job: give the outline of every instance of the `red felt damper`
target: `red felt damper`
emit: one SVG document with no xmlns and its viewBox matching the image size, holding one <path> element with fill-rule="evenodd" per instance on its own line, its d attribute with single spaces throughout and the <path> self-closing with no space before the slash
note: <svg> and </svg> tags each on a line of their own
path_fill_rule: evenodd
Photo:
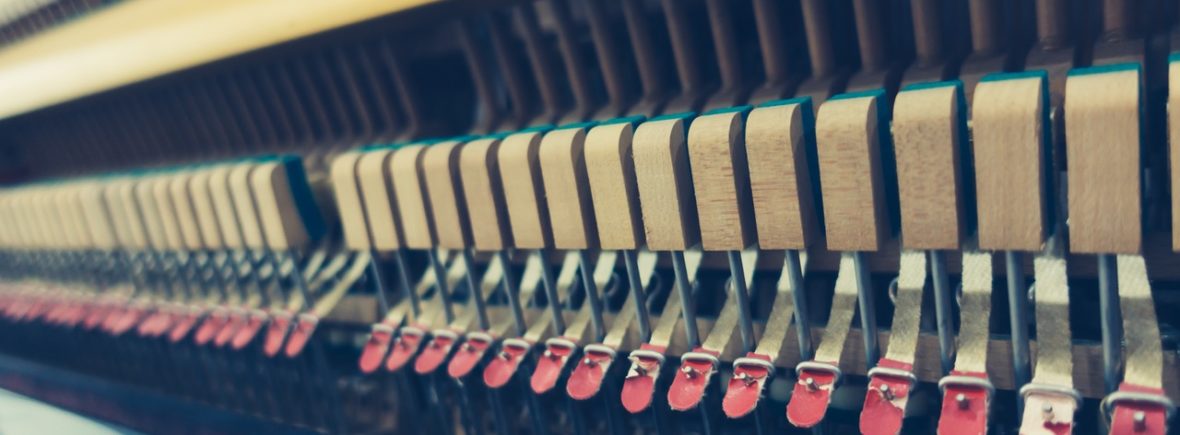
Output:
<svg viewBox="0 0 1180 435">
<path fill-rule="evenodd" d="M 567 383 L 566 391 L 569 396 L 576 400 L 586 400 L 592 398 L 600 391 L 604 377 L 610 368 L 616 355 L 613 349 L 603 345 L 590 345 L 585 348 L 581 359 L 574 368 Z"/>
<path fill-rule="evenodd" d="M 530 387 L 537 394 L 545 393 L 555 387 L 568 361 L 577 350 L 577 346 L 573 341 L 563 338 L 549 339 L 545 344 L 546 348 L 538 362 L 530 379 Z"/>
<path fill-rule="evenodd" d="M 181 314 L 181 313 L 173 308 L 174 309 L 169 309 L 161 310 L 162 314 L 149 331 L 149 336 L 154 337 L 161 337 L 168 332 Z"/>
<path fill-rule="evenodd" d="M 148 337 L 154 337 L 158 331 L 170 324 L 170 320 L 171 314 L 165 309 L 161 309 L 143 317 L 135 328 L 137 333 L 141 336 Z"/>
<path fill-rule="evenodd" d="M 986 434 L 987 427 L 989 400 L 987 389 L 979 386 L 956 384 L 948 384 L 943 393 L 941 412 L 938 427 L 938 435 L 982 435 Z M 968 376 L 987 379 L 986 373 L 952 371 L 951 376 Z M 958 400 L 960 394 L 966 401 Z"/>
<path fill-rule="evenodd" d="M 68 307 L 63 303 L 54 302 L 47 311 L 44 317 L 45 322 L 51 324 L 60 324 L 61 315 Z"/>
<path fill-rule="evenodd" d="M 76 327 L 86 316 L 87 312 L 89 309 L 89 305 L 84 303 L 77 303 L 72 305 L 70 309 L 65 314 L 63 320 L 63 325 L 69 327 Z"/>
<path fill-rule="evenodd" d="M 397 372 L 409 362 L 417 353 L 424 338 L 424 334 L 423 329 L 415 327 L 402 327 L 400 333 L 397 338 L 395 338 L 389 355 L 385 364 L 386 369 L 391 372 Z"/>
<path fill-rule="evenodd" d="M 231 346 L 234 350 L 241 350 L 250 344 L 266 324 L 269 316 L 265 311 L 257 310 L 253 310 L 248 315 L 245 323 L 239 329 L 232 339 Z"/>
<path fill-rule="evenodd" d="M 102 319 L 100 329 L 108 333 L 113 333 L 115 327 L 122 317 L 123 313 L 129 308 L 124 306 L 114 306 L 109 310 L 107 311 L 105 317 Z M 19 312 L 17 316 L 20 316 Z"/>
<path fill-rule="evenodd" d="M 111 327 L 111 335 L 120 336 L 127 332 L 133 327 L 138 324 L 143 317 L 148 313 L 143 308 L 130 307 L 122 312 Z"/>
<path fill-rule="evenodd" d="M 700 404 L 712 375 L 717 370 L 715 357 L 719 354 L 699 347 L 682 356 L 681 366 L 676 372 L 668 391 L 667 400 L 671 409 L 679 411 L 691 410 Z M 715 358 L 706 358 L 707 354 Z"/>
<path fill-rule="evenodd" d="M 222 328 L 214 339 L 213 344 L 218 347 L 222 347 L 229 343 L 239 330 L 248 323 L 248 314 L 244 312 L 232 312 L 229 314 L 227 324 Z"/>
<path fill-rule="evenodd" d="M 483 379 L 486 385 L 491 388 L 500 388 L 507 384 L 512 378 L 518 369 L 520 364 L 528 352 L 531 347 L 531 343 L 521 339 L 507 339 L 502 343 L 500 352 L 494 356 L 486 367 L 483 373 Z"/>
<path fill-rule="evenodd" d="M 468 333 L 466 339 L 453 356 L 452 356 L 447 368 L 448 375 L 454 379 L 458 380 L 468 375 L 478 364 L 491 346 L 493 339 L 490 335 L 480 332 Z"/>
<path fill-rule="evenodd" d="M 654 388 L 660 372 L 661 365 L 664 361 L 663 357 L 664 347 L 642 344 L 639 352 L 631 352 L 629 359 L 633 362 L 625 378 L 621 394 L 621 403 L 628 412 L 635 414 L 642 412 L 651 406 L 654 395 Z"/>
<path fill-rule="evenodd" d="M 745 357 L 734 362 L 734 373 L 728 384 L 722 404 L 723 410 L 728 417 L 734 419 L 741 418 L 753 411 L 757 406 L 766 382 L 773 372 L 771 357 L 750 352 Z"/>
<path fill-rule="evenodd" d="M 299 315 L 296 323 L 291 331 L 284 349 L 284 354 L 289 358 L 297 357 L 305 348 L 317 328 L 320 319 L 314 315 L 308 313 L 304 313 Z"/>
<path fill-rule="evenodd" d="M 228 323 L 228 315 L 225 310 L 219 308 L 213 310 L 204 320 L 198 328 L 194 338 L 195 343 L 202 346 L 212 341 Z"/>
<path fill-rule="evenodd" d="M 178 318 L 176 322 L 168 333 L 169 342 L 176 343 L 184 339 L 197 325 L 201 319 L 203 314 L 203 310 L 194 308 L 189 310 Z"/>
<path fill-rule="evenodd" d="M 822 421 L 828 409 L 837 378 L 836 374 L 830 371 L 820 370 L 809 370 L 805 369 L 800 372 L 787 408 L 787 417 L 789 422 L 796 427 L 805 428 L 813 427 Z"/>
<path fill-rule="evenodd" d="M 1162 435 L 1167 433 L 1167 409 L 1159 403 L 1140 401 L 1125 400 L 1115 403 L 1109 433 L 1113 435 Z M 1130 384 L 1123 382 L 1118 391 L 1162 396 L 1165 392 L 1161 389 L 1146 387 Z M 1143 412 L 1141 421 L 1136 422 L 1135 414 Z"/>
<path fill-rule="evenodd" d="M 860 419 L 860 430 L 863 435 L 895 435 L 900 432 L 905 412 L 905 405 L 913 386 L 909 378 L 884 374 L 875 374 L 871 378 L 866 392 L 866 396 Z M 883 358 L 878 363 L 878 367 L 902 370 L 908 372 L 912 371 L 912 365 Z"/>
<path fill-rule="evenodd" d="M 432 338 L 427 344 L 415 360 L 414 367 L 414 371 L 419 374 L 423 375 L 432 373 L 445 362 L 447 357 L 460 337 L 452 331 L 446 330 L 437 330 L 432 333 Z"/>
<path fill-rule="evenodd" d="M 290 314 L 285 312 L 274 312 L 271 316 L 270 322 L 267 327 L 267 331 L 264 339 L 263 352 L 267 357 L 273 357 L 281 351 L 289 333 L 292 327 L 292 318 Z"/>
<path fill-rule="evenodd" d="M 96 304 L 88 311 L 82 323 L 83 328 L 87 330 L 94 330 L 101 324 L 112 308 L 106 304 Z"/>
<path fill-rule="evenodd" d="M 361 372 L 367 374 L 372 373 L 378 369 L 388 353 L 393 336 L 394 331 L 392 326 L 384 324 L 373 324 L 370 335 L 363 348 L 358 363 L 359 368 Z"/>
</svg>

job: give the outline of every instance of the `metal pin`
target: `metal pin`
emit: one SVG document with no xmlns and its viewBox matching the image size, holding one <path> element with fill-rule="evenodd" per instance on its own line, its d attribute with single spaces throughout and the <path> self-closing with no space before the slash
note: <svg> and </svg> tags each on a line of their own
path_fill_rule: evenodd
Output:
<svg viewBox="0 0 1180 435">
<path fill-rule="evenodd" d="M 951 288 L 948 275 L 945 253 L 933 250 L 928 252 L 930 262 L 934 293 L 937 330 L 939 340 L 941 368 L 944 375 L 950 373 L 954 365 L 955 339 L 952 321 L 951 299 L 950 294 Z"/>
<path fill-rule="evenodd" d="M 1022 265 L 1022 256 L 1020 252 L 1008 251 L 1005 256 L 1009 305 L 1009 309 L 1014 378 L 1016 385 L 1025 385 L 1031 378 L 1028 327 L 1028 298 L 1022 293 L 1025 286 L 1025 277 Z M 1020 397 L 1019 401 L 1023 402 L 1024 398 Z"/>
<path fill-rule="evenodd" d="M 1146 415 L 1144 411 L 1136 411 L 1133 415 L 1134 430 L 1138 432 L 1146 430 Z"/>
<path fill-rule="evenodd" d="M 605 336 L 605 328 L 602 317 L 602 305 L 594 278 L 594 269 L 591 265 L 585 250 L 577 252 L 578 257 L 580 274 L 587 298 L 585 302 L 590 304 L 591 314 L 591 321 L 594 328 L 596 341 L 601 341 Z"/>
<path fill-rule="evenodd" d="M 698 326 L 696 320 L 696 309 L 692 286 L 688 276 L 683 251 L 671 251 L 671 255 L 675 278 L 676 286 L 681 298 L 681 307 L 687 344 L 690 348 L 699 346 L 700 342 Z"/>
<path fill-rule="evenodd" d="M 474 262 L 472 256 L 472 251 L 465 248 L 462 252 L 462 256 L 467 268 L 466 277 L 467 285 L 470 291 L 470 295 L 473 299 L 476 311 L 478 323 L 480 330 L 487 330 L 490 326 L 490 322 L 486 310 L 486 306 L 480 285 L 478 285 L 474 276 Z"/>
<path fill-rule="evenodd" d="M 1098 264 L 1099 298 L 1101 313 L 1100 320 L 1101 328 L 1103 359 L 1103 369 L 1106 392 L 1109 393 L 1117 389 L 1119 381 L 1120 349 L 1122 337 L 1121 324 L 1119 317 L 1119 301 L 1118 297 L 1116 261 L 1114 255 L 1097 255 Z"/>
<path fill-rule="evenodd" d="M 955 396 L 955 399 L 960 409 L 967 409 L 969 405 L 969 402 L 967 398 L 964 393 L 960 393 Z"/>
<path fill-rule="evenodd" d="M 405 259 L 402 251 L 399 249 L 393 251 L 394 266 L 398 275 L 398 283 L 403 297 L 407 297 L 410 302 L 411 310 L 416 318 L 421 314 L 420 302 L 414 287 L 410 285 L 408 271 L 405 265 Z"/>
<path fill-rule="evenodd" d="M 879 386 L 879 390 L 884 398 L 887 400 L 893 400 L 895 396 L 893 392 L 890 388 L 888 384 L 882 384 Z"/>
<path fill-rule="evenodd" d="M 539 249 L 534 255 L 540 256 L 542 260 L 542 282 L 548 300 L 547 303 L 550 309 L 552 316 L 552 325 L 554 330 L 559 334 L 565 331 L 566 328 L 562 314 L 563 310 L 552 270 L 546 260 L 545 252 Z"/>
<path fill-rule="evenodd" d="M 734 290 L 734 297 L 736 297 L 739 316 L 739 331 L 743 346 L 744 352 L 752 352 L 756 345 L 753 329 L 753 323 L 750 311 L 749 295 L 745 278 L 745 273 L 740 251 L 729 251 L 727 255 L 731 273 L 731 280 Z"/>
<path fill-rule="evenodd" d="M 507 251 L 496 251 L 496 258 L 501 264 L 504 271 L 502 279 L 505 294 L 507 298 L 512 313 L 514 325 L 516 329 L 517 335 L 522 336 L 527 332 L 527 326 L 523 312 L 523 308 L 520 300 L 519 291 L 517 284 L 512 274 L 511 265 Z"/>
<path fill-rule="evenodd" d="M 1042 404 L 1042 409 L 1041 409 L 1045 419 L 1050 419 L 1053 415 L 1053 411 L 1054 409 L 1051 403 L 1046 402 Z"/>
<path fill-rule="evenodd" d="M 809 377 L 804 380 L 805 385 L 809 391 L 816 391 L 818 387 L 813 377 Z"/>
<path fill-rule="evenodd" d="M 639 274 L 635 250 L 622 250 L 622 254 L 627 272 L 628 282 L 632 295 L 635 300 L 636 316 L 640 342 L 646 342 L 650 340 L 651 334 L 650 315 L 647 305 L 647 297 L 646 290 L 643 286 Z"/>
<path fill-rule="evenodd" d="M 691 378 L 695 377 L 696 373 L 695 369 L 689 366 L 684 366 L 680 369 L 686 376 L 687 377 L 691 379 Z"/>
<path fill-rule="evenodd" d="M 800 356 L 803 361 L 812 359 L 813 347 L 811 337 L 806 290 L 804 286 L 803 268 L 798 251 L 788 249 L 785 253 L 785 269 L 783 273 L 787 273 L 792 287 L 792 297 L 795 308 L 794 315 Z"/>
<path fill-rule="evenodd" d="M 853 257 L 855 267 L 859 310 L 864 346 L 865 362 L 869 370 L 879 361 L 879 351 L 875 304 L 872 289 L 871 278 L 866 261 L 862 252 L 853 252 L 849 254 Z"/>
<path fill-rule="evenodd" d="M 439 293 L 438 297 L 441 303 L 446 324 L 452 323 L 454 316 L 450 301 L 450 290 L 447 284 L 447 278 L 445 269 L 443 264 L 435 250 L 428 250 L 428 254 L 430 265 L 436 278 L 435 286 Z"/>
</svg>

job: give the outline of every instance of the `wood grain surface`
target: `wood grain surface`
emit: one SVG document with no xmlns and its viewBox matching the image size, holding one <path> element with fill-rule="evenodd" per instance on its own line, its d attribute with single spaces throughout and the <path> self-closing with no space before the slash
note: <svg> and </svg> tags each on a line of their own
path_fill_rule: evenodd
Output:
<svg viewBox="0 0 1180 435">
<path fill-rule="evenodd" d="M 540 249 L 549 247 L 552 243 L 546 199 L 542 188 L 543 184 L 538 156 L 543 133 L 539 131 L 528 131 L 512 134 L 503 140 L 498 151 L 498 160 L 501 168 L 500 175 L 507 210 L 516 248 L 523 249 Z"/>
<path fill-rule="evenodd" d="M 357 177 L 373 249 L 382 252 L 388 252 L 399 249 L 403 246 L 400 221 L 396 207 L 396 203 L 387 166 L 394 150 L 387 148 L 366 152 L 357 163 Z"/>
<path fill-rule="evenodd" d="M 337 213 L 343 234 L 344 244 L 349 250 L 368 251 L 371 247 L 369 236 L 368 227 L 357 181 L 357 164 L 363 154 L 358 151 L 349 151 L 337 155 L 330 165 L 329 172 Z"/>
<path fill-rule="evenodd" d="M 703 115 L 694 120 L 688 132 L 687 144 L 703 249 L 715 251 L 734 251 L 743 249 L 752 242 L 754 238 L 748 170 L 745 153 L 743 112 L 726 111 Z"/>
<path fill-rule="evenodd" d="M 636 129 L 633 139 L 632 150 L 646 241 L 649 249 L 654 251 L 675 250 L 686 250 L 696 245 L 699 239 L 699 233 L 686 145 L 686 119 L 678 117 L 670 118 L 655 118 L 642 124 Z"/>
<path fill-rule="evenodd" d="M 421 163 L 421 170 L 430 206 L 437 238 L 437 246 L 446 249 L 462 249 L 471 246 L 471 233 L 459 170 L 459 158 L 462 147 L 462 141 L 445 141 L 430 145 L 424 152 Z"/>
<path fill-rule="evenodd" d="M 584 149 L 586 137 L 586 127 L 572 127 L 556 129 L 545 134 L 541 141 L 538 156 L 551 226 L 554 246 L 559 249 L 590 249 L 597 246 L 597 230 L 586 166 Z"/>
<path fill-rule="evenodd" d="M 830 99 L 819 108 L 816 121 L 817 147 L 828 249 L 843 251 L 877 251 L 885 237 L 889 226 L 883 194 L 879 131 L 878 116 L 879 104 L 887 104 L 878 93 L 865 96 Z"/>
<path fill-rule="evenodd" d="M 805 249 L 812 239 L 818 225 L 807 159 L 806 135 L 814 133 L 814 126 L 805 124 L 804 119 L 812 115 L 803 111 L 812 111 L 810 104 L 794 103 L 755 108 L 746 119 L 745 143 L 752 200 L 758 242 L 761 249 Z"/>
<path fill-rule="evenodd" d="M 897 96 L 893 108 L 893 120 L 891 125 L 897 174 L 903 248 L 933 250 L 958 250 L 964 221 L 962 215 L 960 160 L 959 152 L 965 126 L 960 125 L 961 88 L 954 86 L 940 86 L 901 91 Z"/>
<path fill-rule="evenodd" d="M 1045 234 L 1046 204 L 1044 160 L 1045 154 L 1045 106 L 1048 102 L 1043 91 L 1045 77 L 1036 76 L 1013 79 L 981 81 L 976 87 L 972 109 L 973 158 L 978 219 L 978 241 L 980 249 L 995 250 L 1040 251 Z"/>
<path fill-rule="evenodd" d="M 1109 67 L 1072 71 L 1067 80 L 1065 100 L 1065 122 L 1070 250 L 1079 253 L 1139 253 L 1141 249 L 1140 130 L 1140 79 L 1137 65 L 1135 69 L 1113 69 Z"/>
<path fill-rule="evenodd" d="M 393 154 L 389 162 L 389 170 L 397 204 L 395 208 L 399 214 L 404 240 L 406 247 L 416 249 L 429 249 L 435 247 L 435 240 L 433 224 L 430 215 L 431 210 L 422 183 L 420 168 L 421 159 L 426 148 L 423 144 L 417 144 L 400 147 Z"/>
<path fill-rule="evenodd" d="M 508 221 L 499 168 L 499 148 L 502 141 L 500 137 L 485 137 L 468 142 L 460 151 L 459 172 L 463 187 L 464 201 L 470 217 L 473 245 L 477 250 L 486 251 L 500 250 L 512 246 L 512 235 Z"/>
<path fill-rule="evenodd" d="M 604 249 L 639 249 L 644 243 L 634 162 L 632 156 L 632 140 L 635 126 L 630 122 L 617 122 L 594 127 L 587 133 L 584 150 L 588 182 L 592 197 L 600 245 Z"/>
</svg>

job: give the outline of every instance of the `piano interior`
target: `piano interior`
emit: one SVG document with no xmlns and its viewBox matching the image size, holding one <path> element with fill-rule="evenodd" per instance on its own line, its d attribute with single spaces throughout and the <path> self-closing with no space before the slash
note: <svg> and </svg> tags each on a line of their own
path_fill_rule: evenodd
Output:
<svg viewBox="0 0 1180 435">
<path fill-rule="evenodd" d="M 1179 4 L 1170 0 L 219 0 L 17 0 L 0 4 L 0 387 L 147 433 L 701 433 L 1165 434 L 1180 395 L 1180 238 L 1179 165 L 1180 103 Z"/>
</svg>

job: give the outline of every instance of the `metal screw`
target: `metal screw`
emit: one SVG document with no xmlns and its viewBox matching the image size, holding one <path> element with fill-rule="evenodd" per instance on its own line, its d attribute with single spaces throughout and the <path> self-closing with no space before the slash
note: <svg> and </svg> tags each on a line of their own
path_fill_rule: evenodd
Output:
<svg viewBox="0 0 1180 435">
<path fill-rule="evenodd" d="M 498 357 L 505 360 L 509 360 L 512 356 L 506 351 L 503 351 L 499 352 Z"/>
<path fill-rule="evenodd" d="M 815 382 L 814 378 L 809 377 L 804 380 L 805 385 L 809 391 L 815 391 L 817 388 L 816 382 Z"/>
<path fill-rule="evenodd" d="M 692 367 L 688 366 L 684 366 L 680 369 L 686 376 L 686 377 L 691 379 L 691 378 L 695 377 L 696 372 Z"/>
<path fill-rule="evenodd" d="M 883 396 L 887 400 L 894 400 L 894 393 L 890 388 L 888 384 L 882 384 L 879 386 L 879 390 Z"/>
<path fill-rule="evenodd" d="M 595 365 L 595 361 L 588 357 L 583 360 L 583 364 L 588 366 L 592 366 Z"/>
<path fill-rule="evenodd" d="M 1042 406 L 1042 412 L 1047 420 L 1052 417 L 1054 409 L 1051 403 L 1045 402 Z"/>
<path fill-rule="evenodd" d="M 969 405 L 969 402 L 967 398 L 964 393 L 960 393 L 955 396 L 956 403 L 957 402 L 960 409 L 967 409 Z"/>
<path fill-rule="evenodd" d="M 1134 430 L 1138 432 L 1146 430 L 1146 415 L 1144 411 L 1136 411 L 1133 415 Z"/>
</svg>

